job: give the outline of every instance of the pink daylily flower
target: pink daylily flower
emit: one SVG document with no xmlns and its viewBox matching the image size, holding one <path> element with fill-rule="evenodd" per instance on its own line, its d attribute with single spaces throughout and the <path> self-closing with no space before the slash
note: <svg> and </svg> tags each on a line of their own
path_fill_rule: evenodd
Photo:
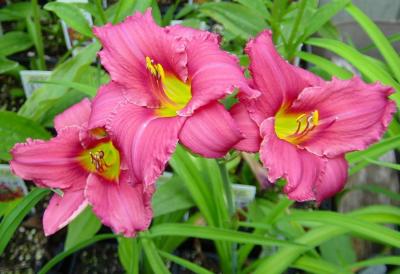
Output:
<svg viewBox="0 0 400 274">
<path fill-rule="evenodd" d="M 107 129 L 129 156 L 128 163 L 134 174 L 135 181 L 150 186 L 163 171 L 178 141 L 194 152 L 206 157 L 216 158 L 224 156 L 230 148 L 242 138 L 241 133 L 229 113 L 218 100 L 233 91 L 235 87 L 239 88 L 250 97 L 258 96 L 259 92 L 249 87 L 236 58 L 220 49 L 218 37 L 211 33 L 178 26 L 161 28 L 153 21 L 150 9 L 144 14 L 138 13 L 126 19 L 123 23 L 94 28 L 94 32 L 103 44 L 103 49 L 99 54 L 103 65 L 110 74 L 112 81 L 101 88 L 94 100 L 90 124 L 91 129 L 105 123 Z"/>
<path fill-rule="evenodd" d="M 134 236 L 136 232 L 148 228 L 152 218 L 151 199 L 153 191 L 152 187 L 144 188 L 143 184 L 136 184 L 132 187 L 130 172 L 126 169 L 125 156 L 113 140 L 102 127 L 88 130 L 88 122 L 91 111 L 91 103 L 87 98 L 55 117 L 55 128 L 57 132 L 57 136 L 48 141 L 28 139 L 26 143 L 16 144 L 12 150 L 11 168 L 15 174 L 25 179 L 34 181 L 39 187 L 58 188 L 63 192 L 63 197 L 57 194 L 53 195 L 45 211 L 43 219 L 44 232 L 46 236 L 51 235 L 71 222 L 87 205 L 91 205 L 95 214 L 101 219 L 102 223 L 112 228 L 115 233 L 121 233 L 127 236 Z"/>
<path fill-rule="evenodd" d="M 252 87 L 261 91 L 262 95 L 255 99 L 251 99 L 244 93 L 239 93 L 240 103 L 231 108 L 231 113 L 241 128 L 246 138 L 236 145 L 237 149 L 252 152 L 260 152 L 261 161 L 268 171 L 268 179 L 273 183 L 279 178 L 285 178 L 287 182 L 284 190 L 291 199 L 299 201 L 314 200 L 320 202 L 341 190 L 346 182 L 348 165 L 344 157 L 345 152 L 364 149 L 370 144 L 380 139 L 389 124 L 396 109 L 394 102 L 388 99 L 393 90 L 380 84 L 366 84 L 356 77 L 345 81 L 336 79 L 326 82 L 310 73 L 292 65 L 283 60 L 274 47 L 270 31 L 265 31 L 249 42 L 245 50 L 251 61 L 249 68 L 252 76 Z"/>
</svg>

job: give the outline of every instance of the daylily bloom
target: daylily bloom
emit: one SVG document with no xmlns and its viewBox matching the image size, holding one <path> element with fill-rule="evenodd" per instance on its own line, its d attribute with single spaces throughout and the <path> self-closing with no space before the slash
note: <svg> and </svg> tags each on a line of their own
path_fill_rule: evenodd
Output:
<svg viewBox="0 0 400 274">
<path fill-rule="evenodd" d="M 125 156 L 113 140 L 102 127 L 90 130 L 87 128 L 89 116 L 91 111 L 91 103 L 87 98 L 55 117 L 55 128 L 57 132 L 57 136 L 48 141 L 28 139 L 26 143 L 16 144 L 11 152 L 13 157 L 10 163 L 12 169 L 15 174 L 25 179 L 34 181 L 39 187 L 59 189 L 64 193 L 61 197 L 58 193 L 53 195 L 45 211 L 43 219 L 44 233 L 49 236 L 68 224 L 90 203 L 95 214 L 101 219 L 102 223 L 113 228 L 115 233 L 122 233 L 126 236 L 134 236 L 137 231 L 146 229 L 150 224 L 152 215 L 151 204 L 151 197 L 154 190 L 150 187 L 144 189 L 142 184 L 132 185 L 130 173 L 125 167 Z"/>
<path fill-rule="evenodd" d="M 235 145 L 237 149 L 252 152 L 260 151 L 260 158 L 268 172 L 268 179 L 274 183 L 279 177 L 288 180 L 284 190 L 290 198 L 298 201 L 315 200 L 319 202 L 341 190 L 346 182 L 348 165 L 344 157 L 345 152 L 364 149 L 370 144 L 380 139 L 387 127 L 395 110 L 395 103 L 387 98 L 393 92 L 392 88 L 377 84 L 366 84 L 356 77 L 350 80 L 341 80 L 335 79 L 326 82 L 310 73 L 292 65 L 283 60 L 274 47 L 270 31 L 265 31 L 249 42 L 245 50 L 251 61 L 249 68 L 252 76 L 252 87 L 261 91 L 262 95 L 255 99 L 249 99 L 245 93 L 239 93 L 240 103 L 232 108 L 231 113 L 247 138 Z"/>
<path fill-rule="evenodd" d="M 92 128 L 104 123 L 110 134 L 116 138 L 117 142 L 130 156 L 128 163 L 134 174 L 136 182 L 151 185 L 162 172 L 178 141 L 194 152 L 206 157 L 222 157 L 242 137 L 240 132 L 229 113 L 218 100 L 233 91 L 235 87 L 239 88 L 250 97 L 257 96 L 258 92 L 249 87 L 236 58 L 220 49 L 218 37 L 211 33 L 178 26 L 161 28 L 153 21 L 150 9 L 144 14 L 138 13 L 126 19 L 123 23 L 94 28 L 94 32 L 103 44 L 103 48 L 99 55 L 103 65 L 110 74 L 112 81 L 101 88 L 94 100 L 90 126 Z"/>
</svg>

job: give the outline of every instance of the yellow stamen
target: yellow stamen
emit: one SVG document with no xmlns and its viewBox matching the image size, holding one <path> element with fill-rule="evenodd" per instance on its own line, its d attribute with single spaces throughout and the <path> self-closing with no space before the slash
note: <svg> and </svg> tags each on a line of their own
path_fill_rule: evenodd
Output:
<svg viewBox="0 0 400 274">
<path fill-rule="evenodd" d="M 146 68 L 150 71 L 152 75 L 156 76 L 157 75 L 157 71 L 154 65 L 153 66 L 153 61 L 150 57 L 146 57 Z"/>
<path fill-rule="evenodd" d="M 160 108 L 156 110 L 156 115 L 163 117 L 172 117 L 177 116 L 177 112 L 185 107 L 192 97 L 191 92 L 191 87 L 190 82 L 184 82 L 173 74 L 165 71 L 162 65 L 158 63 L 156 64 L 151 58 L 147 56 L 146 59 L 146 67 L 149 72 L 155 77 L 156 88 L 160 89 L 160 94 L 156 94 L 161 104 Z"/>
<path fill-rule="evenodd" d="M 120 155 L 118 150 L 116 149 L 111 141 L 101 143 L 94 147 L 86 150 L 82 152 L 78 158 L 78 160 L 84 169 L 85 169 L 89 172 L 98 174 L 107 180 L 114 182 L 118 182 L 120 171 Z"/>
<path fill-rule="evenodd" d="M 312 121 L 314 126 L 317 126 L 319 121 L 319 113 L 316 109 L 316 111 L 312 112 Z"/>
<path fill-rule="evenodd" d="M 308 113 L 295 113 L 288 111 L 288 107 L 282 107 L 275 116 L 275 131 L 277 135 L 280 139 L 285 140 L 292 143 L 297 144 L 303 141 L 309 137 L 309 133 L 318 125 L 319 121 L 319 114 L 318 110 L 313 111 Z"/>
</svg>

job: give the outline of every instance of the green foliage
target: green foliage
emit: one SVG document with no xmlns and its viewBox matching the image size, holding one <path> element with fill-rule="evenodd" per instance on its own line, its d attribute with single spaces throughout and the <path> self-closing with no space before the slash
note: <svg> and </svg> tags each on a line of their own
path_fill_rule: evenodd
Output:
<svg viewBox="0 0 400 274">
<path fill-rule="evenodd" d="M 0 74 L 3 74 L 9 71 L 17 68 L 18 67 L 18 63 L 7 59 L 8 58 L 0 57 Z"/>
<path fill-rule="evenodd" d="M 0 254 L 3 253 L 7 245 L 11 239 L 14 233 L 24 218 L 31 210 L 43 197 L 49 193 L 49 190 L 45 189 L 36 188 L 20 201 L 16 207 L 10 212 L 4 216 L 0 224 Z"/>
<path fill-rule="evenodd" d="M 47 139 L 51 136 L 42 126 L 27 118 L 20 116 L 13 112 L 5 111 L 0 111 L 0 120 L 2 121 L 0 125 L 0 137 L 2 141 L 0 144 L 0 159 L 5 160 L 9 160 L 11 159 L 9 151 L 15 143 L 24 142 L 27 138 L 42 139 Z"/>
<path fill-rule="evenodd" d="M 64 20 L 66 24 L 75 30 L 88 37 L 93 37 L 93 34 L 88 22 L 82 12 L 77 7 L 72 4 L 65 3 L 61 2 L 51 2 L 46 4 L 44 8 L 57 14 L 60 19 Z"/>
<path fill-rule="evenodd" d="M 226 2 L 220 2 L 218 3 L 207 3 L 202 5 L 199 9 L 200 12 L 212 18 L 223 25 L 227 31 L 231 32 L 234 35 L 246 39 L 257 34 L 268 26 L 264 19 L 263 14 L 256 10 L 249 7 L 238 4 Z"/>
<path fill-rule="evenodd" d="M 83 212 L 68 225 L 68 230 L 65 242 L 64 249 L 67 250 L 76 245 L 86 240 L 90 239 L 99 231 L 101 227 L 101 223 L 99 219 L 95 216 L 90 207 L 87 207 Z"/>
<path fill-rule="evenodd" d="M 387 206 L 372 206 L 344 214 L 313 209 L 295 209 L 292 201 L 279 194 L 277 189 L 259 190 L 255 201 L 244 209 L 236 209 L 231 187 L 231 182 L 256 185 L 254 172 L 238 153 L 216 160 L 196 157 L 179 145 L 170 162 L 173 172 L 160 178 L 152 201 L 154 216 L 151 228 L 145 232 L 139 232 L 134 239 L 112 234 L 98 234 L 102 224 L 88 206 L 69 226 L 63 251 L 46 263 L 39 273 L 47 273 L 58 263 L 71 254 L 99 241 L 117 239 L 119 260 L 127 273 L 170 273 L 168 269 L 171 264 L 177 264 L 195 273 L 211 273 L 208 269 L 176 255 L 175 251 L 184 241 L 194 238 L 213 242 L 218 257 L 220 270 L 224 273 L 283 273 L 290 267 L 310 273 L 353 273 L 367 267 L 381 264 L 400 265 L 398 256 L 392 256 L 391 251 L 400 247 L 400 233 L 386 225 L 400 225 L 400 212 L 398 208 Z M 93 33 L 81 10 L 89 12 L 94 18 L 95 25 L 120 22 L 136 11 L 144 12 L 150 6 L 156 22 L 162 26 L 167 26 L 175 19 L 183 20 L 182 26 L 200 27 L 205 22 L 210 25 L 216 22 L 223 39 L 223 47 L 233 53 L 238 54 L 242 65 L 248 66 L 249 60 L 242 50 L 247 40 L 267 28 L 272 29 L 274 41 L 282 55 L 291 63 L 298 58 L 313 66 L 310 70 L 329 80 L 333 76 L 343 79 L 353 78 L 353 73 L 312 51 L 306 50 L 304 46 L 323 49 L 341 57 L 353 65 L 367 82 L 379 81 L 394 88 L 397 92 L 391 96 L 400 105 L 400 57 L 391 44 L 399 39 L 399 34 L 388 37 L 350 0 L 333 0 L 319 7 L 317 0 L 253 0 L 211 1 L 206 3 L 190 5 L 178 0 L 167 7 L 159 7 L 156 0 L 119 0 L 104 10 L 99 0 L 82 3 L 49 2 L 42 8 L 34 1 L 10 4 L 0 10 L 0 22 L 12 22 L 13 29 L 0 38 L 0 73 L 14 77 L 21 67 L 14 56 L 34 49 L 35 53 L 29 62 L 31 68 L 45 69 L 52 64 L 46 63 L 44 34 L 50 27 L 42 24 L 45 20 L 56 17 L 84 36 L 94 38 Z M 10 160 L 9 149 L 15 144 L 29 138 L 47 139 L 52 136 L 42 126 L 51 126 L 54 117 L 68 107 L 86 97 L 93 98 L 100 86 L 111 80 L 99 64 L 93 65 L 101 45 L 96 41 L 69 59 L 70 52 L 60 59 L 51 76 L 24 104 L 17 113 L 0 111 L 1 160 Z M 383 139 L 365 150 L 349 153 L 346 157 L 350 165 L 349 173 L 353 174 L 372 164 L 399 170 L 399 165 L 378 160 L 384 153 L 400 148 L 400 126 L 396 119 Z M 12 203 L 0 203 L 0 254 L 4 250 L 18 226 L 38 201 L 47 194 L 48 190 L 34 189 L 25 197 Z M 337 14 L 344 10 L 357 22 L 374 43 L 363 50 L 341 40 L 338 32 L 330 21 Z M 386 249 L 377 257 L 358 262 L 351 243 L 355 237 L 383 244 Z M 344 191 L 366 191 L 384 195 L 395 201 L 400 201 L 399 194 L 383 187 L 376 182 L 349 188 Z M 381 61 L 366 54 L 370 48 L 377 48 L 383 57 Z M 53 34 L 61 34 L 58 24 Z M 262 253 L 253 252 L 255 247 L 259 247 Z"/>
<path fill-rule="evenodd" d="M 28 34 L 20 31 L 11 31 L 13 32 L 8 32 L 2 36 L 0 36 L 0 56 L 8 56 L 25 50 L 28 49 L 33 46 L 33 42 Z"/>
<path fill-rule="evenodd" d="M 56 85 L 47 84 L 36 90 L 30 98 L 24 104 L 19 111 L 20 115 L 27 117 L 42 124 L 51 121 L 55 116 L 50 112 L 55 103 L 68 93 L 69 87 L 62 85 Z M 72 81 L 78 77 L 79 77 L 79 69 L 86 65 L 91 64 L 95 58 L 96 54 L 100 47 L 98 43 L 93 43 L 81 51 L 74 57 L 63 63 L 54 70 L 50 76 L 49 81 Z M 78 98 L 74 103 L 78 102 L 82 98 Z M 69 106 L 64 104 L 65 108 Z"/>
<path fill-rule="evenodd" d="M 127 273 L 139 273 L 139 265 L 140 247 L 140 243 L 138 239 L 132 238 L 127 238 L 119 237 L 118 240 L 118 253 L 120 261 L 124 268 Z"/>
</svg>

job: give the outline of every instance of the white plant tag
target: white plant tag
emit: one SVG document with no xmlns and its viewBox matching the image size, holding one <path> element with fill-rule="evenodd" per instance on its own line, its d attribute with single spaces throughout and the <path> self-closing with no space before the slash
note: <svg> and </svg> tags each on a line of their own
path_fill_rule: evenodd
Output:
<svg viewBox="0 0 400 274">
<path fill-rule="evenodd" d="M 36 89 L 40 88 L 43 84 L 44 83 L 38 83 L 34 81 L 47 81 L 51 74 L 51 71 L 28 70 L 21 70 L 20 73 L 21 81 L 24 89 L 24 93 L 28 99 L 33 93 Z"/>
<path fill-rule="evenodd" d="M 236 184 L 232 184 L 232 188 L 235 201 L 236 208 L 242 208 L 248 206 L 248 204 L 254 200 L 256 192 L 256 188 L 255 186 L 247 185 Z"/>
</svg>

